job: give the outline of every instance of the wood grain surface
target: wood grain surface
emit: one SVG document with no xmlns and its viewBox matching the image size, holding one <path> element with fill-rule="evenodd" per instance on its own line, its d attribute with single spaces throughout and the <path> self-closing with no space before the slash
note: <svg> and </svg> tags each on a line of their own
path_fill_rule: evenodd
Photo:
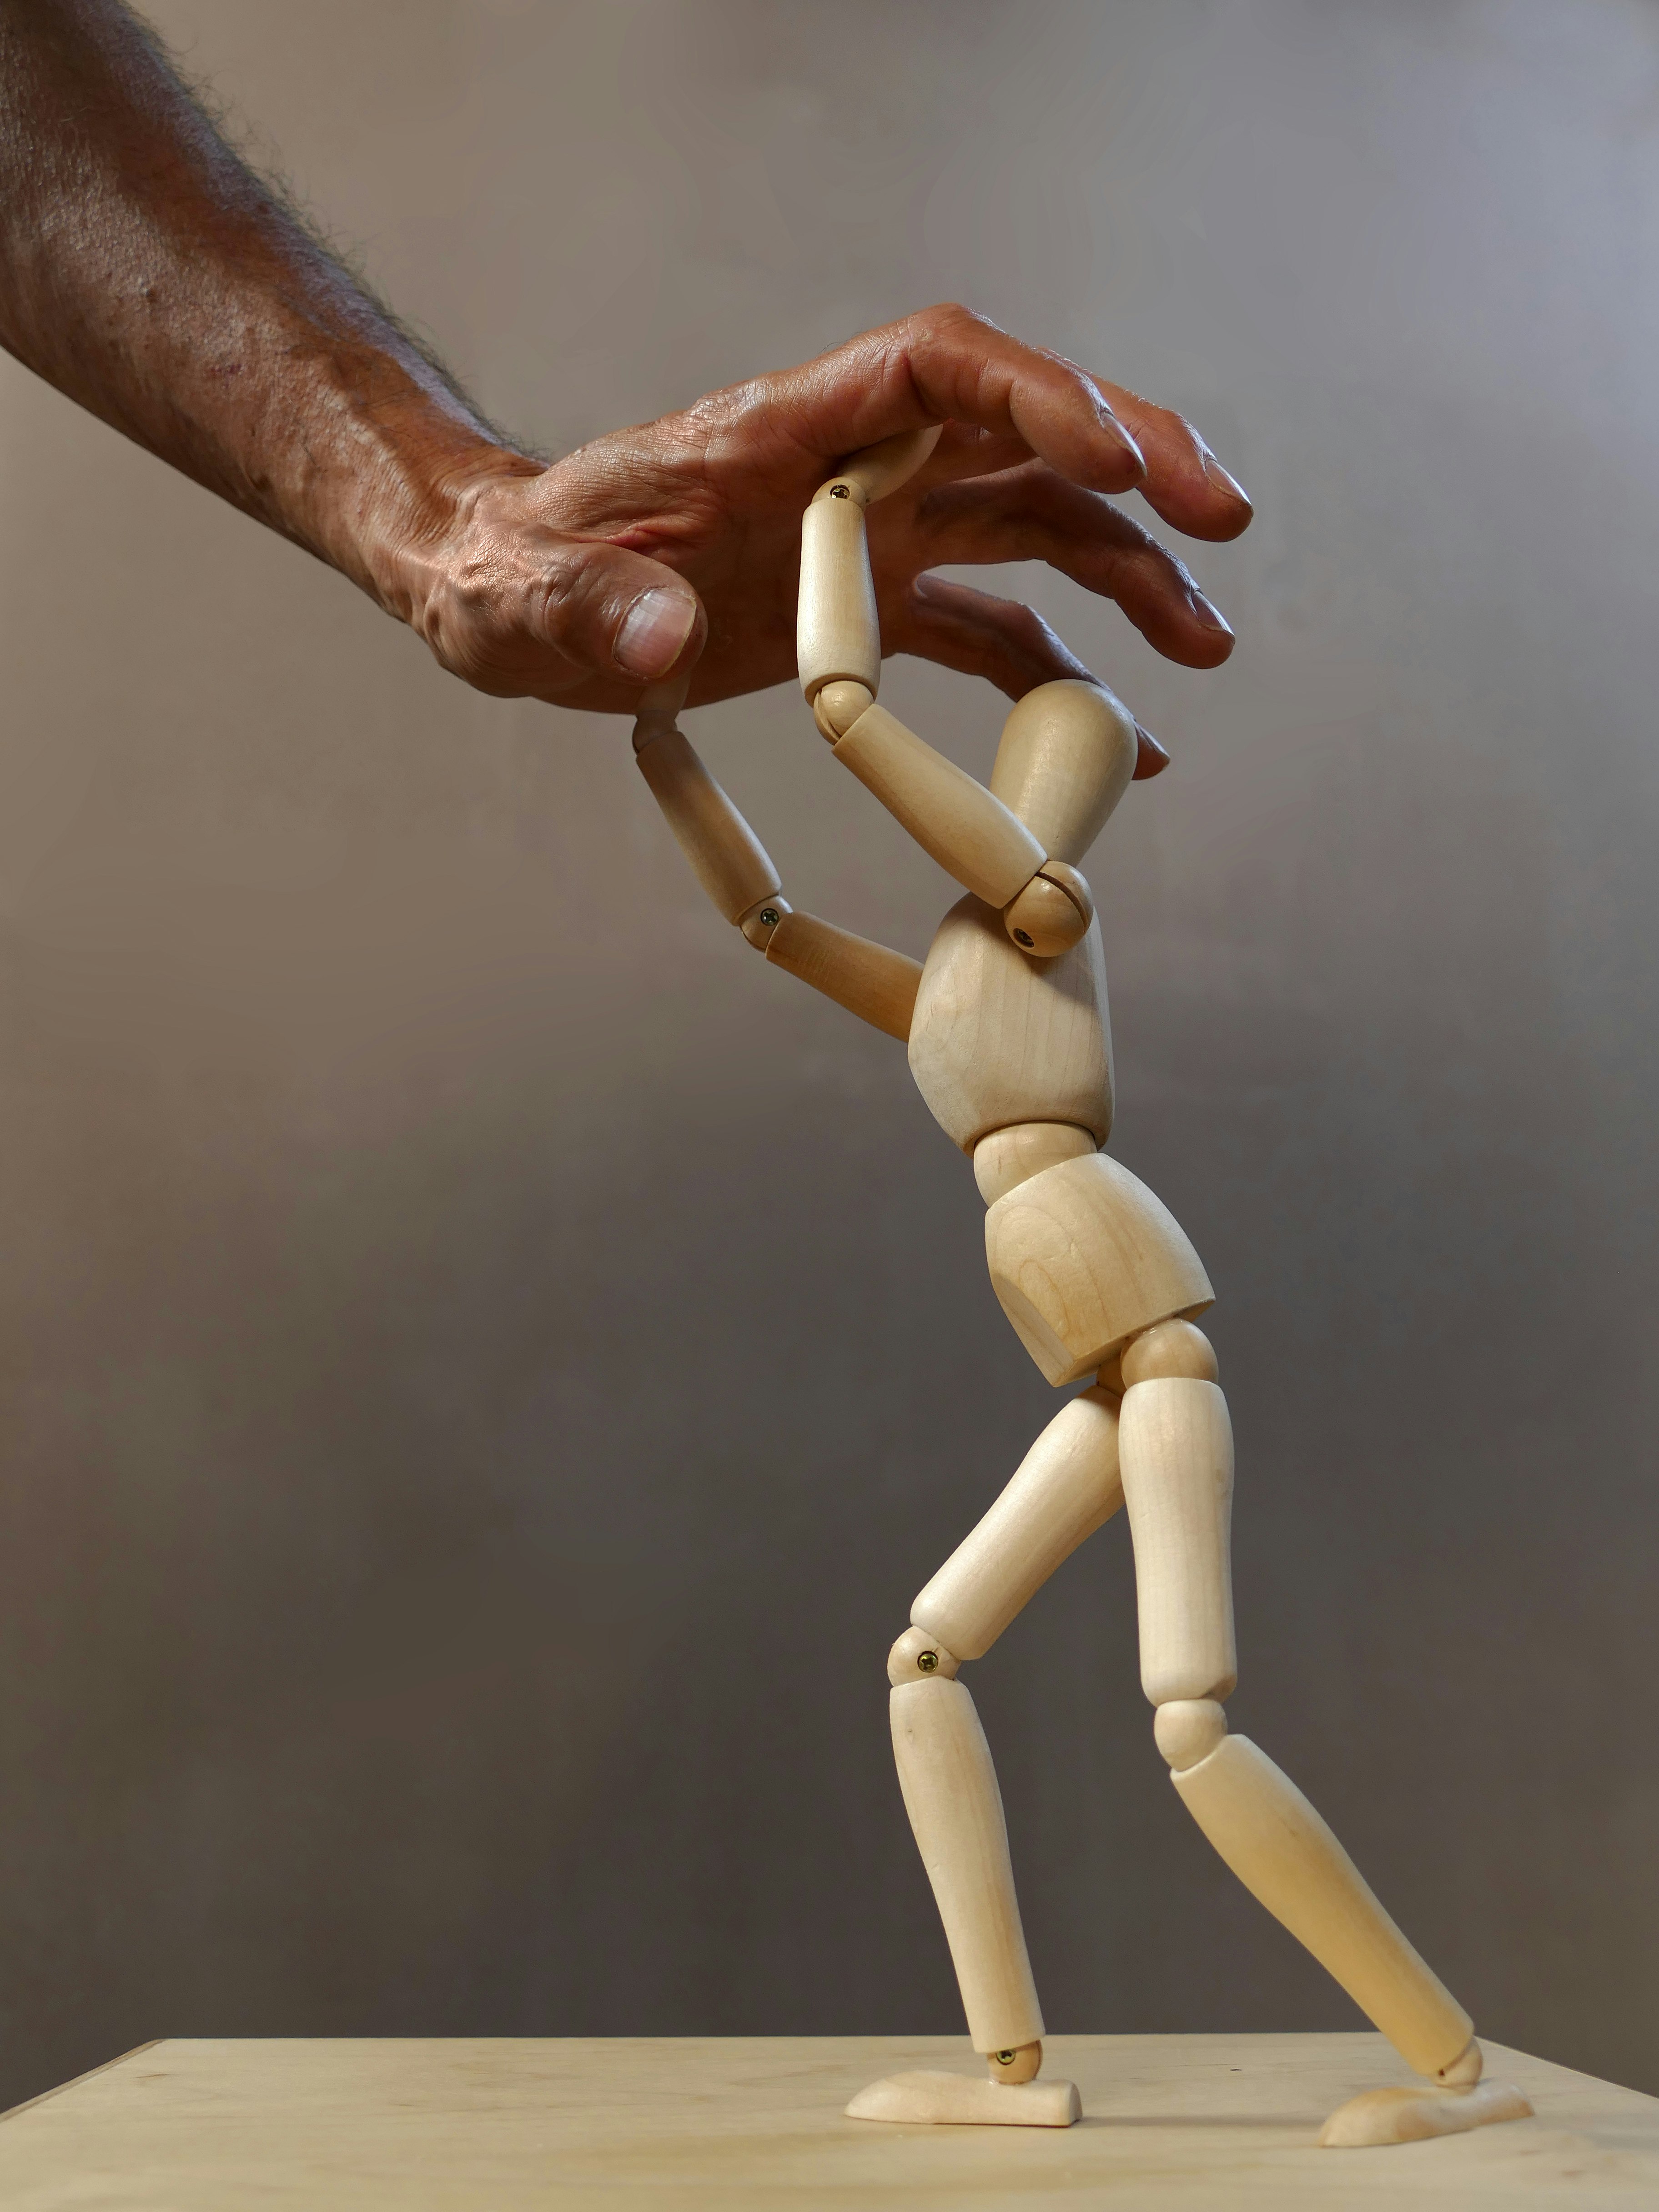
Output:
<svg viewBox="0 0 1659 2212">
<path fill-rule="evenodd" d="M 1045 2069 L 1079 2083 L 1085 2118 L 1070 2130 L 896 2127 L 846 2120 L 841 2108 L 868 2081 L 895 2069 L 943 2065 L 977 2071 L 963 2039 L 911 2038 L 161 2041 L 16 2111 L 0 2123 L 0 2203 L 9 2212 L 237 2212 L 303 2207 L 324 2212 L 1026 2212 L 1042 2203 L 1194 2212 L 1239 2206 L 1305 2208 L 1650 2206 L 1659 2200 L 1659 2100 L 1488 2044 L 1489 2075 L 1520 2083 L 1538 2117 L 1450 2139 L 1364 2151 L 1319 2150 L 1314 2139 L 1327 2112 L 1352 2094 L 1401 2080 L 1399 2061 L 1376 2035 L 1054 2036 Z"/>
</svg>

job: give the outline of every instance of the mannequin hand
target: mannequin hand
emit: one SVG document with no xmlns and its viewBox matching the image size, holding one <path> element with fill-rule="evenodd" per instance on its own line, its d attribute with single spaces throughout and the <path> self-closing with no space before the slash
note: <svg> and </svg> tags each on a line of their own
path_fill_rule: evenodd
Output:
<svg viewBox="0 0 1659 2212">
<path fill-rule="evenodd" d="M 714 393 L 684 412 L 600 438 L 546 469 L 495 447 L 451 464 L 428 512 L 403 522 L 373 562 L 383 600 L 421 632 L 445 667 L 484 691 L 592 709 L 631 710 L 643 684 L 690 669 L 693 705 L 787 681 L 794 672 L 794 606 L 801 510 L 841 458 L 897 432 L 945 420 L 945 433 L 925 471 L 869 514 L 871 550 L 885 652 L 908 652 L 986 678 L 1014 697 L 1047 679 L 1087 673 L 1031 609 L 927 575 L 931 567 L 1040 558 L 1118 605 L 1160 653 L 1188 666 L 1212 667 L 1228 656 L 1233 635 L 1176 560 L 1103 495 L 1138 489 L 1163 519 L 1193 538 L 1229 540 L 1249 523 L 1250 504 L 1184 420 L 1006 334 L 963 308 L 947 305 L 858 337 L 811 362 Z M 1142 775 L 1164 764 L 1143 747 Z"/>
</svg>

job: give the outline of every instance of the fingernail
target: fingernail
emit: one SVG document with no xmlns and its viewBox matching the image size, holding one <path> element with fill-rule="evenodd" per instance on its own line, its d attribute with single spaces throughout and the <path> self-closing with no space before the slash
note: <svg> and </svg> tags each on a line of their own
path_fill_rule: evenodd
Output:
<svg viewBox="0 0 1659 2212">
<path fill-rule="evenodd" d="M 1143 780 L 1158 773 L 1170 763 L 1170 756 L 1156 738 L 1137 721 L 1134 725 L 1139 742 L 1134 776 L 1138 780 Z"/>
<path fill-rule="evenodd" d="M 667 587 L 656 587 L 646 592 L 632 604 L 618 630 L 613 649 L 616 664 L 629 674 L 647 679 L 662 676 L 673 665 L 690 635 L 696 617 L 696 602 L 690 594 Z"/>
<path fill-rule="evenodd" d="M 1241 485 L 1206 448 L 1203 453 L 1202 465 L 1207 479 L 1224 496 L 1253 509 L 1253 504 Z"/>
<path fill-rule="evenodd" d="M 1188 604 L 1194 618 L 1204 627 L 1229 637 L 1235 635 L 1230 625 L 1218 610 L 1202 592 L 1192 587 L 1188 592 Z"/>
</svg>

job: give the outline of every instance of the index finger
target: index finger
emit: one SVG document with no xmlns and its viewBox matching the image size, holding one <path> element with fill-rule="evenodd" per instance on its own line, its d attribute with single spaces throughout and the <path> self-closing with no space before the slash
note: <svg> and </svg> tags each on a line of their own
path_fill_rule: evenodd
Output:
<svg viewBox="0 0 1659 2212">
<path fill-rule="evenodd" d="M 862 335 L 780 379 L 795 435 L 830 459 L 890 435 L 941 420 L 969 427 L 986 439 L 992 465 L 1006 465 L 1011 445 L 1022 447 L 1085 489 L 1111 492 L 1139 489 L 1160 516 L 1188 534 L 1207 539 L 1230 539 L 1247 526 L 1253 511 L 1246 495 L 1185 418 L 1096 376 L 1058 354 L 1025 343 L 964 307 L 949 302 Z M 943 456 L 940 474 L 959 474 L 963 455 Z"/>
<path fill-rule="evenodd" d="M 950 303 L 865 334 L 769 382 L 781 428 L 828 461 L 924 424 L 955 421 L 1020 443 L 1068 479 L 1091 489 L 1121 492 L 1139 487 L 1147 473 L 1141 451 L 1092 378 L 1071 362 L 1022 342 L 965 307 Z"/>
</svg>

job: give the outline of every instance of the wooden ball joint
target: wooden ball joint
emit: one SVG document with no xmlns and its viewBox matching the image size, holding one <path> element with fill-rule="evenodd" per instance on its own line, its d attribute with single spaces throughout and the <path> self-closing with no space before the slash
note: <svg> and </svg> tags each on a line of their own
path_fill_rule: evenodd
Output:
<svg viewBox="0 0 1659 2212">
<path fill-rule="evenodd" d="M 1094 904 L 1086 881 L 1078 870 L 1063 862 L 1048 860 L 1004 911 L 1003 921 L 1011 939 L 1024 951 L 1039 958 L 1057 957 L 1081 939 L 1094 918 Z"/>
<path fill-rule="evenodd" d="M 709 898 L 767 960 L 908 1045 L 912 1074 L 934 1118 L 974 1164 L 993 1287 L 1015 1333 L 1052 1385 L 1086 1384 L 1045 1427 L 997 1499 L 922 1589 L 888 1658 L 891 1732 L 902 1793 L 938 1906 L 982 2074 L 907 2072 L 870 2085 L 846 2109 L 855 2120 L 1066 2126 L 1080 2116 L 1073 2085 L 1042 2075 L 1043 2023 L 1024 1936 L 996 1772 L 963 1669 L 985 1655 L 1072 1551 L 1122 1510 L 1134 1552 L 1142 1686 L 1173 1787 L 1225 1864 L 1346 1990 L 1422 2079 L 1352 2099 L 1330 2117 L 1321 2140 L 1333 2148 L 1396 2142 L 1506 2120 L 1529 2109 L 1516 2090 L 1484 2081 L 1472 2021 L 1388 1915 L 1316 1808 L 1263 1752 L 1229 1730 L 1224 1705 L 1238 1677 L 1230 1564 L 1234 1443 L 1213 1349 L 1194 1322 L 1215 1297 L 1196 1250 L 1155 1194 L 1103 1149 L 1112 1127 L 1112 1066 L 1101 934 L 1080 862 L 1128 787 L 1138 745 L 1133 720 L 1102 685 L 1072 678 L 1036 686 L 1008 714 L 988 788 L 944 757 L 878 703 L 882 643 L 866 538 L 865 511 L 927 465 L 939 430 L 906 433 L 854 455 L 817 491 L 803 518 L 797 648 L 801 690 L 833 754 L 963 889 L 921 963 L 793 908 L 766 851 L 676 725 L 684 686 L 658 686 L 642 695 L 634 740 L 641 771 Z"/>
</svg>

